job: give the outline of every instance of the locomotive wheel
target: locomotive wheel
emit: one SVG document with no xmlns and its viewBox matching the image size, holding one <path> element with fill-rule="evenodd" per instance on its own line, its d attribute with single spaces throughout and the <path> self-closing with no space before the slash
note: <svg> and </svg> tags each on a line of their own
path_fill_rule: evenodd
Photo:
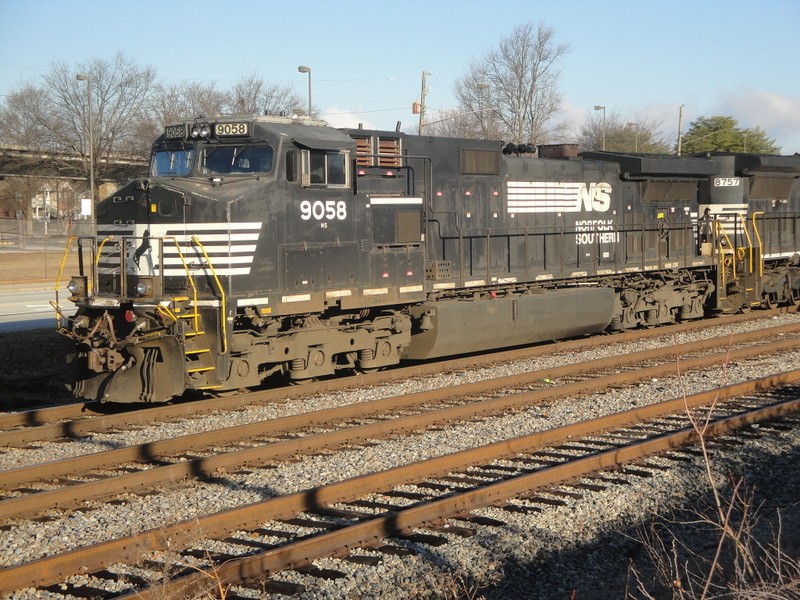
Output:
<svg viewBox="0 0 800 600">
<path fill-rule="evenodd" d="M 796 290 L 790 287 L 788 295 L 789 300 L 788 303 L 791 306 L 800 307 L 800 290 Z"/>
<path fill-rule="evenodd" d="M 777 300 L 777 295 L 774 293 L 764 293 L 762 300 L 762 306 L 766 309 L 772 309 L 776 308 L 778 303 Z"/>
<path fill-rule="evenodd" d="M 290 385 L 299 386 L 308 384 L 317 380 L 315 378 L 295 379 L 290 377 L 288 373 L 284 373 L 284 380 Z"/>
<path fill-rule="evenodd" d="M 311 377 L 307 378 L 295 378 L 291 377 L 291 372 L 288 364 L 285 364 L 281 370 L 281 374 L 286 383 L 297 386 L 302 385 L 308 384 L 316 381 L 316 378 Z"/>
<path fill-rule="evenodd" d="M 367 374 L 374 373 L 376 372 L 384 369 L 384 367 L 372 367 L 370 368 L 356 368 L 355 371 L 360 374 Z"/>
</svg>

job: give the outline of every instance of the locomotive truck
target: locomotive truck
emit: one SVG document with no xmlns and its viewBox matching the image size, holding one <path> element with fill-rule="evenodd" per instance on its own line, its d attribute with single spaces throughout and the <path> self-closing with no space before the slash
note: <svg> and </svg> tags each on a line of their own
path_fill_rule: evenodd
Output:
<svg viewBox="0 0 800 600">
<path fill-rule="evenodd" d="M 534 147 L 497 141 L 420 136 L 399 132 L 332 128 L 319 121 L 275 116 L 236 116 L 189 120 L 168 126 L 154 144 L 149 176 L 129 182 L 96 206 L 97 236 L 76 238 L 80 269 L 67 284 L 78 313 L 66 320 L 59 311 L 59 332 L 71 339 L 68 385 L 76 397 L 103 402 L 164 402 L 189 390 L 225 391 L 253 387 L 276 375 L 296 384 L 345 370 L 368 372 L 398 363 L 701 318 L 717 313 L 800 302 L 800 156 L 725 154 L 687 157 L 576 151 L 570 144 Z"/>
</svg>

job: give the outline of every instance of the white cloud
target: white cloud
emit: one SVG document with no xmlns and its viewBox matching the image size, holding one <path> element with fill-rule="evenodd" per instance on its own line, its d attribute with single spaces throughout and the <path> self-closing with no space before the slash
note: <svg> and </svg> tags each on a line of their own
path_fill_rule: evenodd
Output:
<svg viewBox="0 0 800 600">
<path fill-rule="evenodd" d="M 781 149 L 781 154 L 792 154 L 800 151 L 800 97 L 749 89 L 721 90 L 714 106 L 704 106 L 693 98 L 686 99 L 682 124 L 682 129 L 685 134 L 691 122 L 700 117 L 723 116 L 730 116 L 737 120 L 740 126 L 746 128 L 760 127 Z M 670 143 L 676 143 L 678 130 L 679 108 L 678 104 L 648 104 L 640 107 L 633 111 L 621 115 L 628 120 L 647 119 L 660 124 L 660 130 L 663 138 Z M 574 131 L 578 131 L 585 120 L 593 111 L 564 102 L 561 113 L 572 126 Z"/>
<path fill-rule="evenodd" d="M 321 113 L 320 118 L 328 122 L 330 126 L 338 128 L 357 128 L 361 123 L 365 129 L 374 129 L 375 125 L 361 117 L 358 112 L 348 110 L 335 107 L 328 107 Z"/>
<path fill-rule="evenodd" d="M 765 130 L 768 136 L 775 139 L 776 143 L 782 147 L 782 154 L 791 154 L 795 152 L 800 152 L 800 97 L 782 95 L 778 93 L 749 89 L 738 89 L 734 91 L 722 90 L 718 114 L 730 115 L 737 119 L 742 127 L 750 128 L 758 126 Z"/>
</svg>

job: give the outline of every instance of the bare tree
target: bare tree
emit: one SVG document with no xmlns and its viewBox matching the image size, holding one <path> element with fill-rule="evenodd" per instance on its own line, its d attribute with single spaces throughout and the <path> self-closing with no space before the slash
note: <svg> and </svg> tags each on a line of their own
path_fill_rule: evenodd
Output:
<svg viewBox="0 0 800 600">
<path fill-rule="evenodd" d="M 610 112 L 604 117 L 599 113 L 590 114 L 580 130 L 575 140 L 581 150 L 601 150 L 604 136 L 606 151 L 660 154 L 669 154 L 671 150 L 670 145 L 664 138 L 661 129 L 662 123 L 651 119 L 638 119 L 632 120 L 626 119 L 616 112 Z"/>
<path fill-rule="evenodd" d="M 464 137 L 469 138 L 492 137 L 487 135 L 481 130 L 480 125 L 475 118 L 473 114 L 464 114 L 459 108 L 448 108 L 435 114 L 433 119 L 424 125 L 424 134 L 441 137 Z"/>
<path fill-rule="evenodd" d="M 177 83 L 159 83 L 154 86 L 149 106 L 148 117 L 137 124 L 137 135 L 139 148 L 137 155 L 147 156 L 153 141 L 164 132 L 164 126 L 185 120 L 201 117 L 211 118 L 223 114 L 228 94 L 218 89 L 216 82 L 204 83 L 192 81 Z"/>
<path fill-rule="evenodd" d="M 75 65 L 55 63 L 43 77 L 42 85 L 26 84 L 9 95 L 2 111 L 2 135 L 6 141 L 39 150 L 83 156 L 83 175 L 89 177 L 89 114 L 92 119 L 92 139 L 94 159 L 95 181 L 99 182 L 109 167 L 109 158 L 113 155 L 128 155 L 140 148 L 136 134 L 137 126 L 144 117 L 155 76 L 153 68 L 140 68 L 121 52 L 110 59 L 98 59 Z M 56 164 L 56 168 L 71 169 L 70 163 L 65 161 L 60 165 Z M 76 74 L 86 75 L 89 81 L 76 80 Z"/>
<path fill-rule="evenodd" d="M 42 110 L 41 103 L 41 90 L 31 83 L 26 83 L 19 89 L 8 95 L 5 103 L 0 109 L 0 135 L 6 144 L 12 144 L 30 148 L 43 149 L 47 144 L 48 134 L 46 128 L 38 121 L 25 116 L 32 114 L 41 114 Z"/>
<path fill-rule="evenodd" d="M 471 126 L 464 133 L 472 136 L 476 130 L 483 136 L 519 143 L 537 144 L 548 141 L 549 133 L 547 127 L 558 113 L 562 99 L 558 86 L 560 77 L 559 62 L 568 51 L 568 44 L 556 44 L 554 30 L 541 24 L 528 23 L 515 28 L 509 36 L 502 38 L 497 48 L 490 51 L 482 58 L 472 63 L 467 72 L 454 86 L 454 92 L 459 102 L 459 112 L 465 116 L 471 116 Z"/>
<path fill-rule="evenodd" d="M 103 160 L 115 154 L 128 154 L 140 148 L 135 134 L 136 124 L 145 118 L 152 92 L 156 74 L 152 67 L 140 67 L 121 53 L 117 53 L 111 60 L 95 59 L 88 63 L 77 65 L 77 71 L 87 75 L 91 81 L 91 115 L 93 122 L 93 138 L 96 167 L 99 177 L 103 174 Z M 55 66 L 44 79 L 55 100 L 53 106 L 58 121 L 71 124 L 63 142 L 74 150 L 87 154 L 88 108 L 85 98 L 84 83 L 76 80 L 76 69 L 63 63 Z M 77 145 L 71 142 L 76 133 Z"/>
<path fill-rule="evenodd" d="M 226 96 L 224 104 L 225 112 L 242 115 L 273 114 L 291 114 L 293 110 L 306 106 L 306 99 L 302 97 L 290 86 L 267 82 L 263 78 L 252 74 L 240 77 Z"/>
<path fill-rule="evenodd" d="M 161 126 L 176 122 L 183 119 L 189 119 L 202 116 L 209 117 L 217 116 L 223 113 L 228 94 L 217 89 L 215 81 L 205 85 L 194 81 L 177 84 L 158 84 L 155 88 L 153 98 L 154 111 Z"/>
</svg>

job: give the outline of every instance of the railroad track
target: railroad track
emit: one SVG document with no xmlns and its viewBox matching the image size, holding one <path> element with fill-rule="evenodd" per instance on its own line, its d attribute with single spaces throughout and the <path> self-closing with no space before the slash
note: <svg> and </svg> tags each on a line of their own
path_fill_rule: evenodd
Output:
<svg viewBox="0 0 800 600">
<path fill-rule="evenodd" d="M 189 478 L 207 479 L 238 469 L 263 466 L 303 454 L 326 451 L 371 440 L 390 437 L 511 410 L 560 397 L 586 394 L 674 373 L 676 352 L 680 354 L 683 370 L 706 368 L 733 360 L 747 360 L 762 354 L 800 348 L 800 323 L 735 335 L 607 358 L 401 396 L 397 396 L 296 415 L 107 450 L 0 472 L 0 520 L 29 517 L 54 509 L 63 511 L 126 493 L 135 493 Z M 54 431 L 51 425 L 10 432 L 27 434 L 24 443 L 45 440 Z M 92 421 L 84 419 L 69 429 L 73 435 L 89 435 Z"/>
<path fill-rule="evenodd" d="M 0 446 L 18 443 L 27 439 L 24 434 L 11 433 L 29 428 L 50 425 L 54 436 L 67 436 L 81 434 L 86 426 L 76 424 L 80 421 L 93 420 L 92 432 L 113 428 L 136 426 L 150 422 L 191 417 L 223 410 L 236 410 L 244 407 L 271 403 L 318 394 L 344 390 L 358 386 L 378 385 L 393 381 L 439 374 L 444 370 L 455 370 L 485 366 L 562 352 L 567 353 L 615 344 L 623 345 L 636 341 L 707 330 L 716 326 L 732 325 L 769 319 L 786 313 L 786 309 L 775 309 L 689 322 L 670 326 L 598 336 L 459 358 L 453 358 L 398 368 L 380 372 L 313 382 L 300 386 L 260 390 L 239 395 L 193 399 L 183 399 L 167 405 L 148 406 L 104 405 L 97 403 L 73 403 L 43 408 L 0 413 Z"/>
<path fill-rule="evenodd" d="M 233 396 L 181 402 L 144 408 L 77 403 L 39 409 L 0 414 L 0 448 L 51 439 L 84 437 L 113 429 L 121 430 L 140 427 L 155 422 L 164 422 L 197 417 L 215 412 L 241 410 L 246 407 L 269 404 L 360 387 L 385 384 L 389 382 L 441 374 L 443 370 L 453 371 L 485 367 L 499 363 L 523 360 L 556 353 L 566 354 L 615 343 L 622 347 L 630 342 L 705 330 L 709 327 L 708 321 L 686 323 L 670 327 L 627 332 L 611 336 L 602 336 L 510 350 L 497 353 L 423 364 L 359 376 L 315 382 L 303 386 L 262 390 Z M 762 319 L 754 317 L 752 313 L 725 317 L 719 324 L 735 324 Z M 767 315 L 777 316 L 779 311 L 768 311 Z"/>
<path fill-rule="evenodd" d="M 447 527 L 447 532 L 468 534 L 471 527 L 500 524 L 470 514 L 480 507 L 495 506 L 510 512 L 539 511 L 556 502 L 560 491 L 552 487 L 568 483 L 585 494 L 616 480 L 602 471 L 643 460 L 660 452 L 681 461 L 675 450 L 698 440 L 698 431 L 689 418 L 705 419 L 713 409 L 713 421 L 706 436 L 718 436 L 743 427 L 795 414 L 800 408 L 800 370 L 713 390 L 455 453 L 271 499 L 156 530 L 0 570 L 0 592 L 34 585 L 66 593 L 102 592 L 110 587 L 98 581 L 111 579 L 119 584 L 119 592 L 139 598 L 190 597 L 211 592 L 216 585 L 248 585 L 275 591 L 287 591 L 285 584 L 267 582 L 284 569 L 303 569 L 314 574 L 310 561 L 323 556 L 340 555 L 367 562 L 382 553 L 403 552 L 392 540 L 398 537 L 434 544 L 443 535 L 442 519 L 456 518 L 460 524 Z M 81 572 L 78 583 L 52 585 Z M 136 566 L 109 568 L 112 562 Z M 177 557 L 177 564 L 159 563 Z"/>
</svg>

